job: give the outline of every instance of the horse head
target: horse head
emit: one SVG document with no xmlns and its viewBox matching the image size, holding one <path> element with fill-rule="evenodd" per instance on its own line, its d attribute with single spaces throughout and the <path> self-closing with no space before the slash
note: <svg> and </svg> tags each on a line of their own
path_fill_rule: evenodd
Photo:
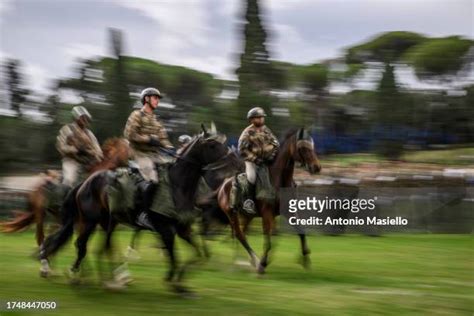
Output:
<svg viewBox="0 0 474 316">
<path fill-rule="evenodd" d="M 226 140 L 226 136 L 222 134 L 217 131 L 215 126 L 212 122 L 210 131 L 201 123 L 202 132 L 193 138 L 193 139 L 185 149 L 182 155 L 193 159 L 198 162 L 203 166 L 213 163 L 225 157 L 228 153 L 228 149 L 225 144 Z"/>
<path fill-rule="evenodd" d="M 321 169 L 321 165 L 315 150 L 314 141 L 312 137 L 308 131 L 301 127 L 296 134 L 296 141 L 294 153 L 293 153 L 295 161 L 297 161 L 307 168 L 308 171 L 312 174 L 318 173 Z"/>
</svg>

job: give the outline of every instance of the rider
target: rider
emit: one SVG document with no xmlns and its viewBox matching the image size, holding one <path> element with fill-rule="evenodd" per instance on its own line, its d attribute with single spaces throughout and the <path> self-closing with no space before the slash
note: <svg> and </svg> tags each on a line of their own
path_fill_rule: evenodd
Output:
<svg viewBox="0 0 474 316">
<path fill-rule="evenodd" d="M 130 115 L 125 126 L 124 135 L 130 142 L 131 147 L 133 150 L 135 160 L 139 166 L 140 172 L 146 181 L 151 181 L 154 183 L 158 183 L 158 176 L 155 164 L 161 165 L 172 162 L 173 158 L 166 153 L 173 150 L 173 146 L 169 140 L 165 127 L 162 124 L 156 117 L 153 111 L 157 108 L 162 96 L 159 90 L 155 88 L 146 88 L 141 93 L 141 98 L 142 108 L 133 111 Z"/>
<path fill-rule="evenodd" d="M 74 106 L 72 112 L 74 122 L 66 125 L 61 128 L 57 137 L 56 146 L 62 157 L 63 183 L 66 186 L 71 187 L 76 184 L 85 171 L 94 164 L 102 160 L 103 154 L 100 146 L 94 134 L 87 128 L 92 118 L 86 108 L 82 106 Z"/>
<path fill-rule="evenodd" d="M 178 141 L 180 145 L 180 146 L 177 151 L 177 154 L 180 155 L 188 143 L 191 142 L 192 139 L 191 136 L 184 134 L 179 136 Z"/>
<path fill-rule="evenodd" d="M 169 139 L 165 128 L 162 123 L 158 120 L 153 111 L 157 108 L 162 96 L 159 90 L 155 88 L 146 88 L 141 93 L 141 98 L 142 108 L 133 111 L 128 118 L 124 131 L 124 135 L 129 141 L 133 152 L 134 158 L 139 167 L 140 173 L 146 181 L 146 185 L 140 189 L 143 193 L 144 202 L 142 211 L 137 218 L 137 223 L 142 226 L 151 227 L 148 219 L 147 212 L 152 203 L 154 194 L 156 190 L 158 181 L 158 175 L 156 167 L 172 163 L 174 160 L 172 153 L 174 149 Z"/>
<path fill-rule="evenodd" d="M 278 141 L 269 128 L 265 124 L 266 112 L 260 107 L 254 107 L 248 111 L 247 118 L 251 124 L 244 129 L 239 139 L 238 146 L 239 152 L 245 162 L 245 171 L 248 182 L 250 186 L 246 199 L 243 204 L 243 210 L 254 215 L 255 212 L 255 206 L 252 192 L 254 191 L 257 178 L 257 167 L 269 166 L 275 158 L 279 147 Z M 232 203 L 231 208 L 235 208 L 237 200 L 236 196 L 238 188 L 234 184 L 232 192 L 233 196 L 231 199 Z"/>
</svg>

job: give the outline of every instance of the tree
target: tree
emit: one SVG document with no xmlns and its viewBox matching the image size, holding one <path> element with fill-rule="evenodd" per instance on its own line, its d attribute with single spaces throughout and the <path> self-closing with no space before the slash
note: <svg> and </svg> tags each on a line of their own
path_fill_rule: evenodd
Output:
<svg viewBox="0 0 474 316">
<path fill-rule="evenodd" d="M 115 61 L 106 79 L 107 88 L 107 99 L 113 108 L 113 112 L 110 118 L 110 130 L 107 137 L 116 136 L 121 136 L 127 119 L 132 109 L 132 102 L 130 98 L 127 83 L 125 64 L 123 56 L 123 36 L 121 31 L 117 29 L 109 29 L 109 33 L 111 44 L 111 49 L 112 53 L 115 58 Z"/>
<path fill-rule="evenodd" d="M 418 78 L 424 80 L 439 79 L 443 81 L 447 81 L 456 79 L 462 70 L 468 65 L 472 65 L 474 54 L 474 41 L 462 38 L 458 36 L 452 36 L 444 38 L 439 38 L 431 39 L 411 48 L 404 54 L 403 59 L 413 67 Z"/>
<path fill-rule="evenodd" d="M 243 34 L 244 36 L 244 50 L 240 57 L 240 66 L 236 71 L 239 82 L 239 93 L 237 103 L 237 114 L 239 118 L 244 116 L 248 109 L 256 104 L 269 110 L 269 101 L 264 92 L 269 89 L 270 83 L 268 78 L 271 77 L 272 68 L 269 59 L 269 53 L 266 46 L 267 34 L 262 24 L 258 0 L 247 0 L 247 4 L 245 9 Z"/>
<path fill-rule="evenodd" d="M 367 62 L 380 62 L 384 64 L 384 71 L 378 88 L 376 109 L 374 114 L 375 120 L 374 125 L 380 133 L 377 140 L 377 152 L 386 158 L 392 159 L 396 159 L 401 155 L 403 148 L 403 142 L 398 133 L 398 129 L 402 123 L 402 118 L 404 115 L 409 116 L 410 109 L 402 102 L 396 81 L 393 64 L 399 61 L 404 54 L 410 49 L 426 41 L 425 37 L 417 33 L 396 31 L 385 33 L 374 38 L 364 43 L 348 48 L 346 55 L 346 62 L 351 65 L 359 63 L 364 67 L 358 67 L 359 71 L 367 67 Z"/>
<path fill-rule="evenodd" d="M 6 72 L 8 77 L 7 82 L 9 92 L 10 96 L 10 106 L 12 110 L 16 112 L 18 117 L 22 117 L 21 109 L 21 105 L 25 102 L 28 91 L 22 87 L 22 77 L 20 74 L 20 60 L 11 59 L 6 62 Z"/>
</svg>

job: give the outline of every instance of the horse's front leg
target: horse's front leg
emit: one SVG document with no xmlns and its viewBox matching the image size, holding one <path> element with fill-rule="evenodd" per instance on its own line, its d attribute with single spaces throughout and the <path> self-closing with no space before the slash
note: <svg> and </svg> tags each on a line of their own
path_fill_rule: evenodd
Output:
<svg viewBox="0 0 474 316">
<path fill-rule="evenodd" d="M 273 211 L 271 205 L 267 204 L 268 203 L 263 203 L 261 210 L 262 220 L 262 224 L 264 236 L 264 251 L 258 270 L 258 274 L 265 274 L 265 269 L 268 265 L 269 261 L 269 255 L 271 248 L 271 238 L 273 229 L 274 221 Z"/>
<path fill-rule="evenodd" d="M 202 262 L 203 255 L 198 243 L 196 241 L 195 237 L 192 232 L 191 225 L 182 225 L 178 224 L 176 227 L 176 231 L 179 237 L 187 243 L 193 248 L 195 252 L 195 256 L 187 260 L 181 267 L 178 272 L 176 280 L 179 284 L 182 282 L 185 274 L 191 267 L 198 264 Z"/>
<path fill-rule="evenodd" d="M 45 216 L 44 211 L 39 208 L 40 207 L 35 206 L 35 209 L 32 211 L 35 213 L 36 221 L 36 240 L 39 248 L 44 241 L 44 220 Z"/>
<path fill-rule="evenodd" d="M 248 253 L 250 257 L 252 266 L 258 269 L 260 265 L 260 262 L 255 252 L 251 247 L 248 242 L 240 226 L 239 218 L 237 213 L 236 212 L 232 212 L 229 217 L 231 227 L 233 232 L 242 245 L 246 250 Z"/>
<path fill-rule="evenodd" d="M 301 263 L 305 269 L 309 269 L 311 264 L 310 257 L 310 249 L 308 248 L 306 236 L 304 232 L 298 234 L 299 238 L 300 238 L 302 254 L 302 259 Z"/>
</svg>

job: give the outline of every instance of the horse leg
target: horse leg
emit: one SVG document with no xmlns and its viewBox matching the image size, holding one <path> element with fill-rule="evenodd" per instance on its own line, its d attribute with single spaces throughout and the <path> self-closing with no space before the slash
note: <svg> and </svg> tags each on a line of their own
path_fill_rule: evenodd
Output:
<svg viewBox="0 0 474 316">
<path fill-rule="evenodd" d="M 44 222 L 45 214 L 44 209 L 40 206 L 35 204 L 33 212 L 35 213 L 36 223 L 36 239 L 38 247 L 42 247 L 41 246 L 44 241 Z"/>
<path fill-rule="evenodd" d="M 238 214 L 234 211 L 229 217 L 231 227 L 232 227 L 233 232 L 242 245 L 246 250 L 251 258 L 251 262 L 252 266 L 256 268 L 260 265 L 258 257 L 254 251 L 250 246 L 240 226 Z"/>
<path fill-rule="evenodd" d="M 201 234 L 200 232 L 201 237 L 202 247 L 205 258 L 208 259 L 212 256 L 211 255 L 207 242 L 207 239 L 209 235 L 211 226 L 211 222 L 210 215 L 209 217 L 203 208 L 203 215 L 201 219 Z"/>
<path fill-rule="evenodd" d="M 198 244 L 195 239 L 192 233 L 191 225 L 177 225 L 176 230 L 178 236 L 189 244 L 195 251 L 196 256 L 186 261 L 183 265 L 179 270 L 177 277 L 177 282 L 181 282 L 183 278 L 185 273 L 191 266 L 196 264 L 200 262 L 203 256 L 200 249 Z"/>
<path fill-rule="evenodd" d="M 102 263 L 102 256 L 106 254 L 108 261 L 109 265 L 109 269 L 112 270 L 111 266 L 113 261 L 112 242 L 112 235 L 115 228 L 117 224 L 117 222 L 108 216 L 101 219 L 100 224 L 105 234 L 105 237 L 103 247 L 99 249 L 98 254 L 98 265 L 100 278 L 105 281 L 105 276 L 103 272 Z"/>
<path fill-rule="evenodd" d="M 81 263 L 87 252 L 87 243 L 91 235 L 94 231 L 97 224 L 96 220 L 91 222 L 87 222 L 83 223 L 83 226 L 79 236 L 76 241 L 77 252 L 77 256 L 76 260 L 70 270 L 70 275 L 72 279 L 71 282 L 78 283 L 77 274 L 79 272 Z"/>
<path fill-rule="evenodd" d="M 128 259 L 139 260 L 140 256 L 137 250 L 136 250 L 138 246 L 138 241 L 140 233 L 143 229 L 138 227 L 136 228 L 135 228 L 129 245 L 126 252 L 125 257 Z"/>
<path fill-rule="evenodd" d="M 300 240 L 302 252 L 302 264 L 305 269 L 309 269 L 311 264 L 310 258 L 309 256 L 311 251 L 310 250 L 308 247 L 305 233 L 303 232 L 298 234 Z"/>
<path fill-rule="evenodd" d="M 242 230 L 245 235 L 248 235 L 249 230 L 251 221 L 252 221 L 254 217 L 246 216 L 243 219 L 242 226 Z"/>
<path fill-rule="evenodd" d="M 258 274 L 265 274 L 265 269 L 268 265 L 269 258 L 269 254 L 271 249 L 271 239 L 274 221 L 274 219 L 271 206 L 264 203 L 261 209 L 262 220 L 262 224 L 264 236 L 264 253 L 261 260 L 260 264 L 258 268 Z"/>
<path fill-rule="evenodd" d="M 154 212 L 148 212 L 148 217 L 153 227 L 153 230 L 159 234 L 162 242 L 165 248 L 169 261 L 170 266 L 165 279 L 166 282 L 172 283 L 176 274 L 177 268 L 177 262 L 176 255 L 174 249 L 175 237 L 176 233 L 173 225 L 170 220 L 166 217 Z"/>
<path fill-rule="evenodd" d="M 39 248 L 40 250 L 44 240 L 44 212 L 41 211 L 41 206 L 37 205 L 39 203 L 35 203 L 35 205 L 33 205 L 33 210 L 31 211 L 35 214 L 36 224 L 36 241 Z M 40 270 L 40 276 L 45 277 L 49 276 L 51 273 L 51 269 L 49 264 L 49 260 L 47 258 L 45 259 L 41 259 L 40 261 L 41 265 Z"/>
</svg>

